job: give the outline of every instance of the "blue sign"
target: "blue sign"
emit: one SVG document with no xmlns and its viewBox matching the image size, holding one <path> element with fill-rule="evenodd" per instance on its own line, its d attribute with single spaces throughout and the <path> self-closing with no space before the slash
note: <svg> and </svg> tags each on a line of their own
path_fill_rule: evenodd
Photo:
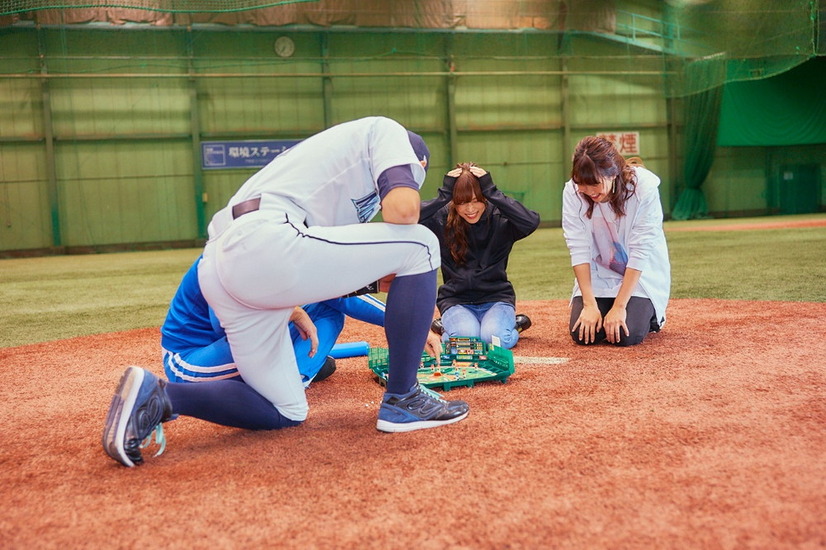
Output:
<svg viewBox="0 0 826 550">
<path fill-rule="evenodd" d="M 300 142 L 300 140 L 245 140 L 241 141 L 206 141 L 201 143 L 202 155 L 202 169 L 206 170 L 215 169 L 258 168 L 265 166 L 279 154 Z"/>
</svg>

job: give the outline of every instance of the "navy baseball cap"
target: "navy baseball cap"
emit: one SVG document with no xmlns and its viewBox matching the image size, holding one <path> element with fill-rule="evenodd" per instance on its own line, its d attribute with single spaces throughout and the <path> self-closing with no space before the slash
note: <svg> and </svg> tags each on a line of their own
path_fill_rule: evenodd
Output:
<svg viewBox="0 0 826 550">
<path fill-rule="evenodd" d="M 429 162 L 424 166 L 426 171 L 429 164 L 430 156 L 429 150 L 422 137 L 408 129 L 408 138 L 416 156 L 420 161 L 425 159 Z"/>
</svg>

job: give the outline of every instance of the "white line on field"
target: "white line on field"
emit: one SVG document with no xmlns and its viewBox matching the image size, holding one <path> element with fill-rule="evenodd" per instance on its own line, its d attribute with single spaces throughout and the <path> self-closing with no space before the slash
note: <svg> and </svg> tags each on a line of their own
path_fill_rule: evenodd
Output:
<svg viewBox="0 0 826 550">
<path fill-rule="evenodd" d="M 562 364 L 568 362 L 570 358 L 560 357 L 540 357 L 518 356 L 514 356 L 514 362 L 522 364 Z"/>
</svg>

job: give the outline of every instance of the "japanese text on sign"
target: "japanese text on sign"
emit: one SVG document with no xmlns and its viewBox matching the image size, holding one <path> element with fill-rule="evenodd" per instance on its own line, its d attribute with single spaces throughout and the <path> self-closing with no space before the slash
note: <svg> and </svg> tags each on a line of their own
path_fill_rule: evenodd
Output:
<svg viewBox="0 0 826 550">
<path fill-rule="evenodd" d="M 604 138 L 612 143 L 622 155 L 639 155 L 640 153 L 639 140 L 640 142 L 639 132 L 604 132 L 602 133 L 597 133 L 596 136 Z"/>
<path fill-rule="evenodd" d="M 278 154 L 282 153 L 299 142 L 299 140 L 276 140 L 272 141 L 254 140 L 234 141 L 220 142 L 216 141 L 202 142 L 201 146 L 202 152 L 202 169 L 254 168 L 263 167 L 273 160 Z"/>
</svg>

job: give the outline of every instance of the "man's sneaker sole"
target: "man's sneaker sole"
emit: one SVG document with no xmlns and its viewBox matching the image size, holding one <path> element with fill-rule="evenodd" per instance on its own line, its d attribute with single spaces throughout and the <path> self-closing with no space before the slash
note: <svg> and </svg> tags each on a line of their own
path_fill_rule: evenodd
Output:
<svg viewBox="0 0 826 550">
<path fill-rule="evenodd" d="M 445 420 L 426 420 L 403 423 L 395 423 L 379 419 L 376 426 L 379 431 L 391 433 L 395 433 L 408 432 L 423 429 L 433 428 L 450 424 L 460 421 L 468 416 L 469 411 L 457 417 Z"/>
<path fill-rule="evenodd" d="M 336 363 L 335 359 L 331 356 L 327 356 L 322 366 L 316 375 L 312 380 L 314 382 L 319 382 L 324 380 L 328 378 L 335 373 L 336 369 Z"/>
<path fill-rule="evenodd" d="M 103 448 L 110 457 L 128 467 L 132 467 L 136 464 L 128 457 L 123 446 L 127 426 L 139 392 L 145 376 L 145 371 L 139 367 L 129 366 L 121 377 L 118 388 L 112 399 L 106 421 L 102 439 Z"/>
</svg>

